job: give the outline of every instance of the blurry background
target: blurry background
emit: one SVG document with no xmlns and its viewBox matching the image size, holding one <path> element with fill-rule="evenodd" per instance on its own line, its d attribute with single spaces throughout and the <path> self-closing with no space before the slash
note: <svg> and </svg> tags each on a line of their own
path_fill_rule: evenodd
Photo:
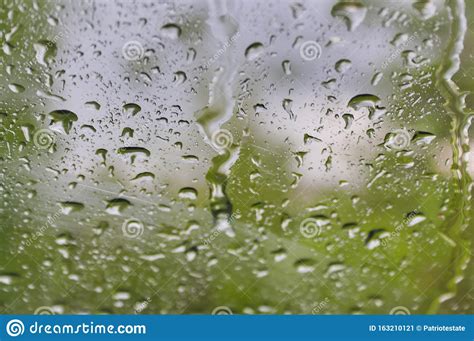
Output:
<svg viewBox="0 0 474 341">
<path fill-rule="evenodd" d="M 0 229 L 0 308 L 2 313 L 119 313 L 123 314 L 212 313 L 377 314 L 472 313 L 473 284 L 470 182 L 474 169 L 467 161 L 469 126 L 466 112 L 472 111 L 474 8 L 460 1 L 243 1 L 0 1 L 1 66 L 0 77 Z M 462 64 L 453 79 L 459 88 L 442 80 L 455 70 L 458 55 Z"/>
</svg>

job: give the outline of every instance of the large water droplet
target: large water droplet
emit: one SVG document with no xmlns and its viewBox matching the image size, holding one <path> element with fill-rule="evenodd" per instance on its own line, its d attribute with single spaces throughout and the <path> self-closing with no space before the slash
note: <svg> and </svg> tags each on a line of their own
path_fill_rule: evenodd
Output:
<svg viewBox="0 0 474 341">
<path fill-rule="evenodd" d="M 72 127 L 74 122 L 78 120 L 78 116 L 74 113 L 72 111 L 66 110 L 56 110 L 51 112 L 50 111 L 49 115 L 51 119 L 50 125 L 55 128 L 67 134 L 69 133 Z"/>
<path fill-rule="evenodd" d="M 257 58 L 263 53 L 264 49 L 264 48 L 263 44 L 259 42 L 256 42 L 247 47 L 247 48 L 245 52 L 245 56 L 249 61 L 253 60 Z"/>
<path fill-rule="evenodd" d="M 367 12 L 367 8 L 359 1 L 341 1 L 334 5 L 331 11 L 331 14 L 336 17 L 342 17 L 346 22 L 347 26 L 350 31 L 354 31 L 363 21 Z"/>
</svg>

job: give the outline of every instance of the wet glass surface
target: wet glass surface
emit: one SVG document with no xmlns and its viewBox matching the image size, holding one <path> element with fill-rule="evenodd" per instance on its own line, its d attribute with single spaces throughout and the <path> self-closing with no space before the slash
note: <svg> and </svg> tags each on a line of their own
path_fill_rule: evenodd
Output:
<svg viewBox="0 0 474 341">
<path fill-rule="evenodd" d="M 472 47 L 465 36 L 472 36 L 472 9 L 460 1 L 357 1 L 353 2 L 225 1 L 37 1 L 3 1 L 0 10 L 1 64 L 0 123 L 1 184 L 0 307 L 4 313 L 180 313 L 407 314 L 472 312 L 472 269 L 470 265 L 470 180 L 468 162 L 471 97 L 462 96 L 464 91 L 472 90 Z"/>
</svg>

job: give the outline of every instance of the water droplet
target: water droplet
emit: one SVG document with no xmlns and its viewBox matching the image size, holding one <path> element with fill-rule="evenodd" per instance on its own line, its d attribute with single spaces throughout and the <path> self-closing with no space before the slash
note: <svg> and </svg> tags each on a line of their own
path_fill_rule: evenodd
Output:
<svg viewBox="0 0 474 341">
<path fill-rule="evenodd" d="M 361 2 L 355 1 L 343 1 L 335 4 L 331 11 L 331 15 L 335 17 L 342 17 L 346 22 L 347 26 L 350 31 L 354 31 L 363 21 L 366 15 L 367 9 Z"/>
<path fill-rule="evenodd" d="M 289 60 L 286 60 L 282 62 L 282 66 L 283 70 L 286 75 L 291 75 L 291 65 Z"/>
<path fill-rule="evenodd" d="M 12 83 L 8 85 L 8 86 L 11 91 L 15 93 L 21 93 L 25 91 L 25 87 L 19 84 L 15 83 Z"/>
<path fill-rule="evenodd" d="M 60 204 L 62 211 L 62 212 L 64 215 L 68 215 L 72 213 L 81 211 L 85 207 L 83 203 L 70 201 L 65 201 L 67 202 L 61 202 Z"/>
<path fill-rule="evenodd" d="M 292 105 L 293 101 L 290 99 L 284 99 L 282 103 L 282 105 L 285 111 L 288 113 L 290 120 L 296 120 L 296 117 L 292 111 Z"/>
<path fill-rule="evenodd" d="M 121 198 L 115 198 L 108 201 L 107 202 L 106 208 L 106 212 L 112 215 L 121 215 L 128 207 L 132 205 L 127 199 Z"/>
<path fill-rule="evenodd" d="M 337 72 L 342 73 L 344 73 L 350 69 L 352 65 L 351 61 L 347 59 L 341 59 L 335 64 L 335 68 Z"/>
<path fill-rule="evenodd" d="M 334 262 L 334 263 L 329 264 L 327 271 L 328 276 L 329 275 L 339 272 L 343 271 L 345 269 L 345 265 L 342 263 L 338 262 Z"/>
<path fill-rule="evenodd" d="M 188 249 L 185 253 L 186 260 L 189 262 L 194 261 L 197 256 L 197 248 L 193 247 L 193 248 Z"/>
<path fill-rule="evenodd" d="M 301 259 L 300 259 L 295 262 L 294 265 L 296 268 L 297 272 L 302 274 L 307 273 L 313 272 L 315 269 L 315 264 L 314 260 L 305 258 Z"/>
<path fill-rule="evenodd" d="M 294 3 L 290 5 L 292 13 L 294 19 L 299 19 L 302 15 L 305 10 L 305 7 L 300 3 Z"/>
<path fill-rule="evenodd" d="M 181 189 L 180 189 L 178 194 L 179 198 L 184 199 L 192 200 L 196 200 L 197 199 L 198 193 L 196 189 L 191 187 L 186 187 Z"/>
<path fill-rule="evenodd" d="M 189 48 L 187 52 L 187 63 L 190 64 L 195 60 L 196 56 L 196 54 L 197 54 L 195 49 L 193 48 Z"/>
<path fill-rule="evenodd" d="M 354 116 L 351 114 L 345 113 L 347 114 L 343 114 L 342 117 L 345 123 L 345 129 L 350 129 L 351 126 L 354 119 Z"/>
<path fill-rule="evenodd" d="M 185 73 L 181 71 L 179 71 L 174 74 L 174 81 L 175 85 L 180 85 L 184 83 L 186 81 L 187 77 Z"/>
<path fill-rule="evenodd" d="M 39 64 L 44 65 L 42 66 L 47 66 L 56 55 L 57 51 L 57 48 L 55 43 L 51 41 L 45 40 L 41 40 L 34 44 L 33 45 L 33 46 L 36 52 L 36 58 Z"/>
<path fill-rule="evenodd" d="M 428 19 L 435 15 L 437 9 L 436 6 L 432 0 L 418 0 L 413 3 L 413 7 L 424 20 Z"/>
<path fill-rule="evenodd" d="M 99 111 L 101 107 L 101 106 L 98 102 L 94 101 L 90 101 L 85 103 L 86 108 Z"/>
<path fill-rule="evenodd" d="M 388 232 L 384 229 L 374 229 L 370 231 L 369 232 L 367 238 L 365 242 L 366 246 L 369 250 L 371 250 L 381 245 L 381 239 L 388 236 Z"/>
<path fill-rule="evenodd" d="M 141 147 L 122 147 L 117 149 L 117 153 L 120 154 L 141 154 L 148 157 L 151 154 L 149 150 L 145 148 Z"/>
<path fill-rule="evenodd" d="M 377 72 L 377 74 L 376 72 L 371 80 L 371 85 L 375 86 L 378 85 L 378 84 L 382 78 L 383 77 L 383 73 L 381 72 Z"/>
<path fill-rule="evenodd" d="M 430 144 L 436 137 L 436 135 L 432 134 L 432 133 L 420 131 L 416 131 L 412 139 L 412 143 L 413 142 L 420 145 L 423 144 Z"/>
<path fill-rule="evenodd" d="M 122 291 L 118 291 L 120 292 L 116 292 L 113 296 L 113 299 L 116 300 L 127 300 L 131 297 L 129 292 Z"/>
<path fill-rule="evenodd" d="M 276 262 L 280 262 L 287 258 L 287 252 L 284 248 L 280 248 L 276 250 L 272 252 L 272 253 L 274 257 L 274 261 Z"/>
<path fill-rule="evenodd" d="M 309 134 L 305 133 L 303 137 L 303 141 L 305 145 L 308 144 L 310 144 L 312 142 L 322 142 L 322 140 L 316 137 Z"/>
<path fill-rule="evenodd" d="M 1 273 L 0 276 L 0 284 L 6 285 L 10 285 L 13 284 L 16 278 L 20 278 L 21 277 L 17 274 L 11 273 Z"/>
<path fill-rule="evenodd" d="M 49 115 L 51 119 L 50 126 L 59 130 L 60 131 L 64 132 L 65 134 L 69 134 L 69 133 L 72 128 L 74 122 L 78 120 L 78 116 L 74 113 L 72 111 L 66 110 L 57 110 L 50 112 Z"/>
<path fill-rule="evenodd" d="M 161 27 L 160 32 L 162 36 L 169 39 L 174 39 L 172 40 L 179 38 L 181 34 L 181 28 L 177 25 L 173 23 L 169 23 Z"/>
<path fill-rule="evenodd" d="M 245 56 L 249 61 L 253 60 L 257 58 L 263 53 L 264 49 L 264 48 L 263 44 L 259 42 L 256 42 L 247 47 L 247 48 L 245 52 Z"/>
<path fill-rule="evenodd" d="M 141 107 L 137 104 L 133 103 L 128 103 L 124 105 L 123 104 L 123 109 L 126 114 L 130 116 L 134 116 L 139 112 L 141 111 Z"/>
<path fill-rule="evenodd" d="M 385 114 L 385 108 L 380 106 L 380 98 L 374 95 L 370 94 L 362 94 L 353 97 L 348 103 L 348 106 L 354 109 L 354 110 L 358 110 L 362 108 L 367 108 L 369 112 L 369 119 L 377 119 Z"/>
<path fill-rule="evenodd" d="M 129 127 L 125 127 L 125 129 L 124 127 L 120 136 L 123 137 L 127 137 L 132 138 L 134 134 L 134 129 L 133 129 Z"/>
<path fill-rule="evenodd" d="M 149 172 L 142 172 L 138 174 L 133 178 L 131 179 L 132 181 L 137 180 L 152 180 L 156 177 L 155 176 L 153 173 Z"/>
<path fill-rule="evenodd" d="M 421 213 L 414 212 L 407 215 L 407 226 L 412 227 L 426 220 L 426 217 Z"/>
</svg>

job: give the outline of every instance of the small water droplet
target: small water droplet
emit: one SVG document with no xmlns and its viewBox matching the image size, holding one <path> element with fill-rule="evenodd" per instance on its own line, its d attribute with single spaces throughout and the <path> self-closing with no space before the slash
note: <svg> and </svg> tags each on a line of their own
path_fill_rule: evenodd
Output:
<svg viewBox="0 0 474 341">
<path fill-rule="evenodd" d="M 107 202 L 106 208 L 106 212 L 112 215 L 121 215 L 127 208 L 131 206 L 131 204 L 128 200 L 121 198 L 115 198 L 108 201 Z"/>
<path fill-rule="evenodd" d="M 312 259 L 302 258 L 304 259 L 300 259 L 295 262 L 294 265 L 298 273 L 302 273 L 301 274 L 313 272 L 315 269 L 315 263 Z"/>
<path fill-rule="evenodd" d="M 134 116 L 139 112 L 141 111 L 141 107 L 137 104 L 133 103 L 128 103 L 124 105 L 123 104 L 123 109 L 126 114 L 129 115 Z"/>
<path fill-rule="evenodd" d="M 67 201 L 65 202 L 61 202 L 60 204 L 62 211 L 62 212 L 64 215 L 68 215 L 75 212 L 81 211 L 86 206 L 82 203 L 78 202 Z"/>
<path fill-rule="evenodd" d="M 180 85 L 184 83 L 187 79 L 187 78 L 186 74 L 182 71 L 179 71 L 174 74 L 174 81 L 175 85 Z"/>
<path fill-rule="evenodd" d="M 8 85 L 8 86 L 11 91 L 15 93 L 21 93 L 25 91 L 25 87 L 19 84 L 15 83 L 12 83 Z"/>
<path fill-rule="evenodd" d="M 85 105 L 86 108 L 94 110 L 100 110 L 101 106 L 98 102 L 94 101 L 88 101 L 90 102 L 86 102 Z"/>
<path fill-rule="evenodd" d="M 336 71 L 340 73 L 344 73 L 350 69 L 352 65 L 352 63 L 350 60 L 346 59 L 342 59 L 337 62 L 336 61 L 335 67 Z"/>
<path fill-rule="evenodd" d="M 196 189 L 191 187 L 186 187 L 181 189 L 180 189 L 178 194 L 179 198 L 184 199 L 192 200 L 196 200 L 197 199 L 198 193 Z"/>
<path fill-rule="evenodd" d="M 283 70 L 286 75 L 291 75 L 291 65 L 289 60 L 286 60 L 282 62 L 282 66 Z"/>
<path fill-rule="evenodd" d="M 245 56 L 249 61 L 253 60 L 257 58 L 263 53 L 264 49 L 264 48 L 263 44 L 259 42 L 256 42 L 247 47 L 247 48 L 245 52 Z"/>
<path fill-rule="evenodd" d="M 282 105 L 285 111 L 288 113 L 290 120 L 295 120 L 296 118 L 296 117 L 292 111 L 292 105 L 293 101 L 290 99 L 284 99 L 282 103 Z"/>
<path fill-rule="evenodd" d="M 162 36 L 169 39 L 174 39 L 172 40 L 179 38 L 181 34 L 181 28 L 177 25 L 173 23 L 169 23 L 161 27 L 160 32 Z"/>
</svg>

